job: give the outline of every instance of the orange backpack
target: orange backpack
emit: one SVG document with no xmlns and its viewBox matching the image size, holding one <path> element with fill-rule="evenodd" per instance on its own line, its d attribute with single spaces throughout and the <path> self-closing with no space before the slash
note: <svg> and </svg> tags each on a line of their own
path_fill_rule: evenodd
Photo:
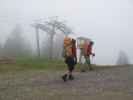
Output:
<svg viewBox="0 0 133 100">
<path fill-rule="evenodd" d="M 64 57 L 69 56 L 73 55 L 72 54 L 72 39 L 69 37 L 65 37 L 64 40 L 64 48 L 63 55 Z"/>
<path fill-rule="evenodd" d="M 72 43 L 72 39 L 69 37 L 65 37 L 64 40 L 64 47 L 70 46 Z"/>
</svg>

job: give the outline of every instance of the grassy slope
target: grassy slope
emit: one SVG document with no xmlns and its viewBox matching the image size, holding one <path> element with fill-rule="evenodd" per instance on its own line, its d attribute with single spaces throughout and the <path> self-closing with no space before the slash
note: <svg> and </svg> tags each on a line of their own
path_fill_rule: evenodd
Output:
<svg viewBox="0 0 133 100">
<path fill-rule="evenodd" d="M 18 59 L 14 62 L 16 63 L 10 64 L 0 64 L 0 72 L 16 71 L 29 70 L 62 70 L 66 68 L 65 66 L 67 66 L 62 62 L 64 61 L 51 61 L 43 59 L 28 58 L 20 58 L 22 59 Z"/>
<path fill-rule="evenodd" d="M 43 58 L 37 59 L 39 58 L 20 58 L 16 59 L 16 60 L 14 64 L 0 64 L 0 72 L 4 72 L 15 71 L 32 70 L 63 70 L 67 69 L 66 65 L 63 61 L 55 60 L 50 61 L 52 60 L 47 60 Z M 101 68 L 106 68 L 111 66 L 105 65 L 107 66 L 95 66 L 95 67 L 99 68 L 103 67 Z M 76 70 L 79 70 L 80 69 L 80 65 L 78 63 L 76 66 Z"/>
</svg>

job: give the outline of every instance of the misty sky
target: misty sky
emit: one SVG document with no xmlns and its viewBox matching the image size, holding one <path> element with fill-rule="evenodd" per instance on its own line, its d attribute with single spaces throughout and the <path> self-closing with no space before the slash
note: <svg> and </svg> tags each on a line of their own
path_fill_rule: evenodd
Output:
<svg viewBox="0 0 133 100">
<path fill-rule="evenodd" d="M 130 62 L 133 63 L 133 52 L 132 54 L 133 47 L 132 42 L 133 44 L 132 36 L 133 38 L 133 0 L 0 0 L 0 41 L 2 44 L 5 40 L 5 39 L 11 32 L 15 26 L 17 24 L 21 24 L 23 27 L 25 34 L 25 35 L 30 42 L 35 39 L 35 34 L 34 30 L 31 26 L 32 23 L 36 20 L 41 19 L 45 19 L 52 16 L 59 16 L 59 18 L 66 20 L 68 25 L 72 28 L 75 34 L 77 34 L 73 36 L 85 36 L 94 40 L 95 44 L 94 46 L 94 50 L 96 54 L 96 56 L 93 60 L 94 63 L 99 64 L 115 64 L 116 60 L 117 60 L 119 51 L 122 50 L 127 54 L 130 59 Z M 34 40 L 33 43 L 35 42 Z"/>
</svg>

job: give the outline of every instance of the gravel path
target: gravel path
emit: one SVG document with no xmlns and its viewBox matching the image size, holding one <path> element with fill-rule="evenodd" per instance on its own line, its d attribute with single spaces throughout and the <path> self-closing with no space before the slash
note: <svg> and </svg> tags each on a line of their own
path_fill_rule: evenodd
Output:
<svg viewBox="0 0 133 100">
<path fill-rule="evenodd" d="M 123 66 L 123 67 L 101 68 L 102 69 L 99 68 L 93 71 L 83 73 L 75 72 L 75 80 L 71 81 L 64 82 L 61 80 L 61 76 L 64 72 L 55 72 L 51 71 L 47 72 L 43 71 L 33 71 L 11 72 L 7 74 L 0 74 L 0 100 L 69 100 L 119 100 L 133 100 L 133 66 Z"/>
</svg>

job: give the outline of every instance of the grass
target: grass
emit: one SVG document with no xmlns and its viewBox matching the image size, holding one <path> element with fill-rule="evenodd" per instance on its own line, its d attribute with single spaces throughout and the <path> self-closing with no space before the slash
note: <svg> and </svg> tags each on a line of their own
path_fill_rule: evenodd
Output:
<svg viewBox="0 0 133 100">
<path fill-rule="evenodd" d="M 15 58 L 15 63 L 11 64 L 0 64 L 0 72 L 4 72 L 17 71 L 32 70 L 66 70 L 67 68 L 67 67 L 63 60 L 50 60 L 43 58 L 17 58 L 16 60 Z M 117 66 L 113 66 L 105 65 L 103 66 L 104 65 L 97 66 L 99 65 L 92 65 L 95 67 L 101 68 L 102 66 L 102 69 L 105 68 L 115 67 Z M 80 64 L 77 64 L 76 66 L 76 70 L 78 70 L 79 72 L 80 68 Z"/>
<path fill-rule="evenodd" d="M 64 66 L 65 66 L 64 62 L 60 60 L 49 60 L 42 58 L 36 59 L 38 58 L 35 58 L 31 59 L 17 59 L 16 62 L 17 65 L 23 65 L 21 66 L 33 69 L 59 69 L 57 70 L 65 68 Z"/>
<path fill-rule="evenodd" d="M 59 60 L 52 60 L 52 61 L 42 58 L 18 58 L 14 61 L 16 62 L 12 64 L 0 64 L 0 72 L 4 72 L 15 71 L 32 70 L 65 70 L 66 68 L 66 66 L 63 61 Z"/>
<path fill-rule="evenodd" d="M 56 70 L 58 71 L 61 70 L 59 71 L 63 70 L 67 70 L 67 66 L 64 62 L 63 60 L 50 60 L 43 58 L 17 58 L 16 60 L 15 58 L 15 63 L 9 64 L 0 64 L 0 72 L 6 72 L 17 71 L 32 70 Z M 80 68 L 80 64 L 77 64 L 76 66 L 76 70 L 79 70 Z"/>
</svg>

